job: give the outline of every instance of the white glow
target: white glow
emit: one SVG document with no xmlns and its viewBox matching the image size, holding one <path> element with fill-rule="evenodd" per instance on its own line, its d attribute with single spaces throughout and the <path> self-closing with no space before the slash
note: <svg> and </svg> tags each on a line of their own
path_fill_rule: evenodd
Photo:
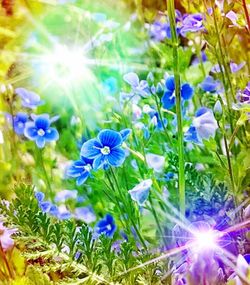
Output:
<svg viewBox="0 0 250 285">
<path fill-rule="evenodd" d="M 74 83 L 83 79 L 86 74 L 88 70 L 86 67 L 86 59 L 82 50 L 78 48 L 74 48 L 70 49 L 71 48 L 62 45 L 57 44 L 51 52 L 43 56 L 42 60 L 42 64 L 44 67 L 44 71 L 48 74 L 46 74 L 53 82 L 53 80 L 63 85 L 66 85 L 70 83 Z"/>
<path fill-rule="evenodd" d="M 195 233 L 194 238 L 194 247 L 198 246 L 197 247 L 198 250 L 205 249 L 211 249 L 216 247 L 217 245 L 217 236 L 216 231 L 214 231 L 210 230 L 210 231 L 203 232 L 199 232 Z"/>
</svg>

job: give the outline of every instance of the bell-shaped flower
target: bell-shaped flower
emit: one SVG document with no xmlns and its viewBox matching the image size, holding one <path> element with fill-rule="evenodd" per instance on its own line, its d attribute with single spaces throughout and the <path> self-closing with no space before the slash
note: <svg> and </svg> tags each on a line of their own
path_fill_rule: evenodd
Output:
<svg viewBox="0 0 250 285">
<path fill-rule="evenodd" d="M 150 189 L 152 185 L 152 180 L 150 179 L 148 179 L 141 182 L 132 189 L 128 191 L 131 197 L 131 199 L 138 203 L 139 206 L 141 206 L 145 203 L 148 198 Z"/>
<path fill-rule="evenodd" d="M 164 166 L 165 162 L 165 157 L 163 156 L 151 153 L 147 153 L 146 156 L 146 161 L 149 167 L 149 168 L 153 168 L 155 172 L 161 172 Z"/>
</svg>

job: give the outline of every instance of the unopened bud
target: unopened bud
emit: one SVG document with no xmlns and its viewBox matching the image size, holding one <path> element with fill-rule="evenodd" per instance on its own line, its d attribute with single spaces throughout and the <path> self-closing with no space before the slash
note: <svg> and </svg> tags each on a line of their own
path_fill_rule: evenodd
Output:
<svg viewBox="0 0 250 285">
<path fill-rule="evenodd" d="M 214 106 L 214 109 L 213 109 L 215 117 L 217 121 L 221 119 L 223 112 L 221 103 L 218 99 Z"/>
</svg>

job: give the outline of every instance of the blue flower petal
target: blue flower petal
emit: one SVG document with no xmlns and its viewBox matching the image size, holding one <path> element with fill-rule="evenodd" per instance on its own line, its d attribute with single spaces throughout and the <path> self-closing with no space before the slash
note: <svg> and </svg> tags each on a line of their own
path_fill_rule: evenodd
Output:
<svg viewBox="0 0 250 285">
<path fill-rule="evenodd" d="M 115 166 L 119 166 L 124 162 L 125 158 L 125 153 L 123 149 L 119 148 L 115 148 L 113 149 L 112 149 L 110 153 L 107 157 L 107 159 L 110 165 Z"/>
<path fill-rule="evenodd" d="M 197 117 L 198 117 L 204 114 L 209 111 L 209 109 L 205 107 L 202 107 L 198 109 L 195 115 Z"/>
<path fill-rule="evenodd" d="M 37 132 L 37 128 L 35 127 L 33 122 L 29 122 L 31 123 L 27 123 L 25 128 L 24 131 L 24 135 L 31 140 L 35 140 L 38 135 Z"/>
<path fill-rule="evenodd" d="M 123 129 L 125 130 L 121 130 L 120 133 L 122 137 L 123 141 L 124 141 L 128 138 L 132 131 L 130 130 L 132 129 Z"/>
<path fill-rule="evenodd" d="M 54 128 L 50 128 L 47 130 L 46 131 L 44 136 L 47 141 L 53 141 L 58 140 L 59 136 L 59 135 L 58 131 Z"/>
<path fill-rule="evenodd" d="M 132 72 L 125 74 L 123 77 L 124 80 L 130 85 L 134 88 L 138 86 L 139 84 L 139 78 L 137 74 L 133 72 Z"/>
<path fill-rule="evenodd" d="M 36 193 L 35 191 L 35 196 L 38 202 L 42 202 L 43 201 L 45 196 L 43 192 L 37 191 Z"/>
<path fill-rule="evenodd" d="M 163 96 L 161 100 L 163 108 L 166 109 L 171 109 L 175 104 L 175 95 L 174 97 L 172 91 L 166 91 Z"/>
<path fill-rule="evenodd" d="M 131 199 L 138 203 L 138 205 L 142 206 L 148 198 L 149 194 L 149 189 L 146 189 L 142 191 L 136 191 L 130 190 L 129 193 L 131 197 Z"/>
<path fill-rule="evenodd" d="M 52 205 L 51 202 L 47 201 L 43 202 L 42 201 L 39 205 L 43 213 L 44 212 L 49 212 L 50 209 Z"/>
<path fill-rule="evenodd" d="M 100 150 L 102 147 L 102 146 L 99 141 L 95 139 L 90 139 L 92 140 L 89 140 L 82 145 L 81 152 L 81 156 L 83 156 L 90 159 L 93 159 L 101 153 Z"/>
<path fill-rule="evenodd" d="M 168 90 L 173 92 L 175 89 L 175 83 L 174 76 L 169 76 L 166 80 L 165 85 Z"/>
<path fill-rule="evenodd" d="M 98 138 L 103 146 L 108 146 L 109 148 L 113 148 L 122 144 L 123 140 L 121 134 L 115 131 L 106 129 L 104 130 L 103 130 L 98 134 Z"/>
<path fill-rule="evenodd" d="M 86 181 L 90 174 L 88 171 L 84 171 L 77 179 L 76 182 L 77 186 L 80 186 L 81 185 Z"/>
<path fill-rule="evenodd" d="M 43 136 L 37 136 L 36 139 L 36 144 L 38 147 L 39 148 L 43 148 L 45 145 L 46 140 L 45 139 Z"/>
<path fill-rule="evenodd" d="M 93 169 L 98 170 L 96 169 L 100 169 L 105 163 L 106 161 L 106 156 L 105 156 L 101 154 L 99 156 L 94 159 L 93 164 Z"/>
<path fill-rule="evenodd" d="M 49 128 L 50 124 L 49 116 L 46 114 L 42 115 L 40 115 L 36 117 L 35 122 L 35 126 L 38 128 L 36 129 L 41 129 L 45 131 L 46 130 Z"/>
<path fill-rule="evenodd" d="M 193 93 L 193 88 L 187 83 L 186 83 L 182 85 L 181 88 L 181 96 L 184 100 L 188 100 L 192 97 Z"/>
</svg>

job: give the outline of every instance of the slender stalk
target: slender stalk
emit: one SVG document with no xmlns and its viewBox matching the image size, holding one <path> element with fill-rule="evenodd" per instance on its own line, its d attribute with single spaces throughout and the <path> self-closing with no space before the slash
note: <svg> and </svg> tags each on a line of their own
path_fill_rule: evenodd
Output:
<svg viewBox="0 0 250 285">
<path fill-rule="evenodd" d="M 0 256 L 2 256 L 4 263 L 8 271 L 9 275 L 11 279 L 14 279 L 15 275 L 12 268 L 7 259 L 2 247 L 1 242 L 0 243 Z"/>
<path fill-rule="evenodd" d="M 246 1 L 244 0 L 242 0 L 242 2 L 244 10 L 245 15 L 247 22 L 248 28 L 248 32 L 250 32 L 250 19 L 247 7 Z"/>
<path fill-rule="evenodd" d="M 179 188 L 179 202 L 181 215 L 185 215 L 185 187 L 184 156 L 184 141 L 183 136 L 182 113 L 181 101 L 180 86 L 180 76 L 179 67 L 178 44 L 178 39 L 176 31 L 175 9 L 174 0 L 167 0 L 169 20 L 170 20 L 171 35 L 173 46 L 173 63 L 174 71 L 175 85 L 176 107 L 177 122 L 178 134 L 178 146 L 179 168 L 178 186 Z"/>
<path fill-rule="evenodd" d="M 236 128 L 234 130 L 232 135 L 230 139 L 229 145 L 229 149 L 231 149 L 233 145 L 234 141 L 235 138 L 238 131 L 240 127 L 241 126 L 236 124 Z"/>
<path fill-rule="evenodd" d="M 110 171 L 112 178 L 113 176 L 114 184 L 112 182 L 108 174 L 107 177 L 109 177 L 109 181 L 111 186 L 114 190 L 115 192 L 115 188 L 114 185 L 115 185 L 119 194 L 120 198 L 123 203 L 125 207 L 127 207 L 126 198 L 126 196 L 124 200 L 124 196 L 123 193 L 122 193 L 118 183 L 117 179 L 113 170 L 111 166 Z M 147 250 L 147 247 L 145 242 L 133 218 L 131 218 L 129 219 L 136 232 L 137 235 L 144 248 Z M 124 213 L 120 206 L 119 201 L 117 198 L 117 204 L 122 215 L 124 215 Z M 127 220 L 125 216 L 124 218 L 126 223 L 127 223 Z M 130 228 L 128 224 L 127 225 L 129 231 L 130 229 Z"/>
<path fill-rule="evenodd" d="M 40 161 L 41 169 L 42 169 L 44 178 L 47 185 L 48 192 L 48 196 L 52 199 L 53 199 L 53 192 L 50 182 L 46 169 L 44 163 L 42 152 L 42 151 L 39 147 L 38 152 L 38 156 Z"/>
</svg>

